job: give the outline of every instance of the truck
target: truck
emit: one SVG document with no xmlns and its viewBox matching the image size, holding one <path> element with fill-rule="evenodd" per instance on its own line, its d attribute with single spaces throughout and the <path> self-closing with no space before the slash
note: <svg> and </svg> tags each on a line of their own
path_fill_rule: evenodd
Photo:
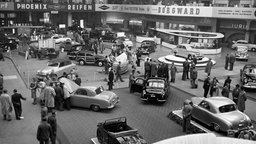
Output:
<svg viewBox="0 0 256 144">
<path fill-rule="evenodd" d="M 98 123 L 97 128 L 97 138 L 99 143 L 102 144 L 148 144 L 138 132 L 138 130 L 133 128 L 128 125 L 127 126 L 127 122 L 126 117 L 120 117 L 118 118 L 110 119 L 103 122 Z"/>
</svg>

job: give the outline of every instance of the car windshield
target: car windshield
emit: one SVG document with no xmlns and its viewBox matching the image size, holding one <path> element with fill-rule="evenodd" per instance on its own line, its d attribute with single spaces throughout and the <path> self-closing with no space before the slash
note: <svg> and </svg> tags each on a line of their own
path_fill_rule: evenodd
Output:
<svg viewBox="0 0 256 144">
<path fill-rule="evenodd" d="M 237 109 L 235 105 L 236 104 L 228 104 L 230 105 L 226 105 L 219 107 L 219 109 L 220 113 L 224 113 L 234 111 Z"/>
<path fill-rule="evenodd" d="M 53 67 L 58 67 L 59 63 L 54 62 L 50 62 L 49 61 L 48 66 Z"/>
<path fill-rule="evenodd" d="M 164 88 L 164 82 L 162 81 L 150 81 L 148 82 L 147 83 L 147 87 L 156 88 Z"/>
<path fill-rule="evenodd" d="M 99 94 L 103 92 L 104 90 L 102 86 L 100 87 L 99 87 L 96 89 L 95 90 L 96 94 Z"/>
</svg>

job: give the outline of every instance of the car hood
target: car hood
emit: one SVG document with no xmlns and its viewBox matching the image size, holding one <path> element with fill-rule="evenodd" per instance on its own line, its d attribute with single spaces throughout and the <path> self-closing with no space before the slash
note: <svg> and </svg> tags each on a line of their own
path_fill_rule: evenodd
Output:
<svg viewBox="0 0 256 144">
<path fill-rule="evenodd" d="M 39 72 L 37 73 L 44 75 L 49 74 L 53 71 L 51 70 L 55 70 L 55 68 L 54 67 L 46 67 L 37 71 Z"/>
<path fill-rule="evenodd" d="M 222 113 L 218 114 L 219 117 L 226 120 L 227 121 L 228 121 L 234 125 L 238 125 L 240 123 L 246 122 L 247 120 L 247 116 L 243 113 L 237 110 L 235 111 L 224 113 Z"/>
<path fill-rule="evenodd" d="M 103 92 L 95 96 L 95 98 L 106 100 L 110 100 L 116 98 L 117 98 L 116 94 L 112 92 L 108 91 L 103 91 Z"/>
</svg>

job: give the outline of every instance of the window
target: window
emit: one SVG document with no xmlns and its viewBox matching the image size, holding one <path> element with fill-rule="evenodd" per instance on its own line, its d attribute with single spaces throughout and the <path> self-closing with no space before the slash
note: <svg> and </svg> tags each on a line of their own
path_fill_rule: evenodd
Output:
<svg viewBox="0 0 256 144">
<path fill-rule="evenodd" d="M 209 106 L 208 102 L 204 101 L 202 101 L 199 106 L 207 110 L 210 110 L 210 106 Z"/>
<path fill-rule="evenodd" d="M 220 113 L 224 113 L 234 111 L 236 110 L 236 106 L 233 104 L 229 104 L 231 105 L 226 105 L 219 107 L 219 109 Z"/>
<path fill-rule="evenodd" d="M 78 89 L 75 94 L 80 95 L 87 95 L 87 91 L 84 89 Z"/>
</svg>

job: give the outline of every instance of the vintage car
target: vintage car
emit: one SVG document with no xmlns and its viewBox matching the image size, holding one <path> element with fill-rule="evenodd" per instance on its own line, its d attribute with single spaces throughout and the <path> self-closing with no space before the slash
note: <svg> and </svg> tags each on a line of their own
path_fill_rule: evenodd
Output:
<svg viewBox="0 0 256 144">
<path fill-rule="evenodd" d="M 64 72 L 67 74 L 69 74 L 72 70 L 76 70 L 77 68 L 76 69 L 76 64 L 72 63 L 69 59 L 53 59 L 48 62 L 47 67 L 41 69 L 37 71 L 37 78 L 41 79 L 45 77 L 52 72 L 54 72 L 57 76 L 58 77 L 62 76 Z"/>
<path fill-rule="evenodd" d="M 54 35 L 50 38 L 54 39 L 56 44 L 58 44 L 62 42 L 68 41 L 72 41 L 71 38 L 64 36 L 66 35 L 60 35 L 56 34 Z"/>
<path fill-rule="evenodd" d="M 86 44 L 75 44 L 77 45 L 72 45 L 70 49 L 68 50 L 67 51 L 67 55 L 71 60 L 75 60 L 77 56 L 78 52 L 83 51 L 89 51 L 94 52 L 94 51 L 90 45 Z"/>
<path fill-rule="evenodd" d="M 100 36 L 101 40 L 104 42 L 108 42 L 112 43 L 115 42 L 116 38 L 116 34 L 111 32 L 109 32 L 104 35 Z"/>
<path fill-rule="evenodd" d="M 152 77 L 145 80 L 142 78 L 137 78 L 133 84 L 131 84 L 130 91 L 131 93 L 136 92 L 142 93 L 141 94 L 141 98 L 143 101 L 154 100 L 160 102 L 166 102 L 168 97 L 169 86 L 168 82 L 166 78 L 156 77 Z"/>
<path fill-rule="evenodd" d="M 248 50 L 251 51 L 256 52 L 256 44 L 251 44 L 247 42 L 249 41 L 243 40 L 238 40 L 236 41 L 231 41 L 233 42 L 233 46 L 232 44 L 231 48 L 236 50 L 238 47 L 239 46 L 244 46 L 248 47 Z"/>
<path fill-rule="evenodd" d="M 177 48 L 174 48 L 174 53 L 177 57 L 178 56 L 185 58 L 189 58 L 190 59 L 194 54 L 198 60 L 199 60 L 203 59 L 203 55 L 196 49 L 194 47 L 192 44 L 180 44 L 175 47 Z"/>
<path fill-rule="evenodd" d="M 154 41 L 149 40 L 145 40 L 143 41 L 142 41 L 141 45 L 138 49 L 140 50 L 143 55 L 147 55 L 151 53 L 155 52 L 156 48 L 156 45 Z"/>
<path fill-rule="evenodd" d="M 60 51 L 62 52 L 66 51 L 70 51 L 70 50 L 74 44 L 75 45 L 80 44 L 77 42 L 68 40 L 64 42 L 60 42 L 59 47 Z"/>
<path fill-rule="evenodd" d="M 239 132 L 239 130 L 244 129 L 251 128 L 253 127 L 250 118 L 244 113 L 238 110 L 236 104 L 229 98 L 228 98 L 221 96 L 216 96 L 214 97 L 205 98 L 199 97 L 194 97 L 190 100 L 194 103 L 193 104 L 192 118 L 197 120 L 208 126 L 212 127 L 215 131 L 220 132 L 218 131 L 226 132 L 231 131 L 235 133 Z"/>
<path fill-rule="evenodd" d="M 127 124 L 127 122 L 126 117 L 119 117 L 121 118 L 110 119 L 103 122 L 98 123 L 97 128 L 97 138 L 100 144 L 148 144 L 138 132 L 138 130 L 131 127 Z"/>
<path fill-rule="evenodd" d="M 248 61 L 249 56 L 248 51 L 248 47 L 244 46 L 237 46 L 237 50 L 235 54 L 236 59 L 239 60 L 243 60 Z"/>
<path fill-rule="evenodd" d="M 73 81 L 66 78 L 60 78 L 59 81 L 65 84 L 68 90 L 71 95 L 70 97 L 71 99 L 71 106 L 85 108 L 89 108 L 96 112 L 102 109 L 110 109 L 114 108 L 119 101 L 119 97 L 113 92 L 109 91 L 105 91 L 103 87 L 101 86 L 98 87 L 94 86 L 79 86 L 74 82 Z"/>
<path fill-rule="evenodd" d="M 243 87 L 248 88 L 255 89 L 256 87 L 256 64 L 247 64 L 243 67 L 244 68 L 240 70 L 240 79 Z"/>
<path fill-rule="evenodd" d="M 104 65 L 105 57 L 94 53 L 95 52 L 89 51 L 79 51 L 76 56 L 76 60 L 79 64 L 80 65 L 91 64 L 95 65 L 100 66 L 100 67 Z"/>
</svg>

